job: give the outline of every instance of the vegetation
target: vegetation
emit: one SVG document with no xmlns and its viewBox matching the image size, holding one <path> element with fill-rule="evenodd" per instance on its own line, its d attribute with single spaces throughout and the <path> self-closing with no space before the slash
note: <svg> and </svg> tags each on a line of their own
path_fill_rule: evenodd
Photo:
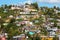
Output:
<svg viewBox="0 0 60 40">
<path fill-rule="evenodd" d="M 32 6 L 36 8 L 35 9 L 39 10 L 38 9 L 38 5 L 36 1 L 35 3 L 31 3 Z"/>
<path fill-rule="evenodd" d="M 19 27 L 18 26 L 16 26 L 16 23 L 14 22 L 19 21 L 19 22 L 25 20 L 23 18 L 20 18 L 20 19 L 16 19 L 14 17 L 16 17 L 16 15 L 18 15 L 19 13 L 18 13 L 18 10 L 16 9 L 15 10 L 10 10 L 12 5 L 7 6 L 7 5 L 3 5 L 0 7 L 0 16 L 2 17 L 0 18 L 0 33 L 7 33 L 8 34 L 8 40 L 12 40 L 12 38 L 13 36 L 20 35 L 21 33 L 24 33 L 24 32 L 22 32 L 22 29 L 25 25 L 21 25 Z M 48 8 L 48 7 L 40 7 L 40 10 L 39 8 L 37 2 L 34 3 L 31 3 L 32 6 L 33 6 L 34 8 L 41 12 L 39 12 L 39 18 L 35 18 L 34 20 L 33 17 L 30 18 L 31 21 L 33 21 L 33 23 L 34 25 L 38 26 L 39 30 L 41 30 L 41 34 L 43 32 L 44 35 L 47 35 L 48 33 L 47 30 L 43 27 L 43 23 L 54 22 L 54 24 L 53 27 L 58 27 L 60 29 L 60 26 L 57 25 L 58 22 L 57 20 L 57 18 L 60 18 L 60 13 L 56 13 L 54 10 L 54 9 L 60 10 L 59 8 L 57 8 L 54 6 L 54 8 Z M 40 40 L 40 37 L 37 35 L 36 36 L 30 37 L 31 35 L 27 34 L 30 38 L 29 38 L 30 40 Z M 48 18 L 53 18 L 53 20 L 50 21 L 47 21 Z M 10 15 L 13 15 L 14 16 L 13 18 L 9 18 Z M 10 22 L 5 22 L 5 20 L 9 19 Z M 7 25 L 3 25 L 4 23 L 7 23 Z M 42 17 L 41 15 L 44 15 L 45 17 Z M 45 20 L 46 22 L 44 22 L 44 18 L 45 18 Z M 29 5 L 26 3 L 26 5 Z M 20 10 L 19 10 L 20 11 Z M 33 19 L 33 20 L 32 19 Z M 20 29 L 20 30 L 19 30 Z M 55 39 L 54 39 L 55 40 Z"/>
</svg>

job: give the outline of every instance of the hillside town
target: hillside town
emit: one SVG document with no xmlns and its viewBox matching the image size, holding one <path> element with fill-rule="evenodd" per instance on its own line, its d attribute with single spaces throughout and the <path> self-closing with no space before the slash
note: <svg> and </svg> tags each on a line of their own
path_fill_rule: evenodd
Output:
<svg viewBox="0 0 60 40">
<path fill-rule="evenodd" d="M 13 5 L 4 5 L 0 6 L 0 40 L 60 40 L 60 8 L 55 6 L 53 8 L 43 7 L 38 7 L 38 5 L 36 1 L 35 3 L 27 4 L 29 3 L 16 5 L 11 4 Z"/>
</svg>

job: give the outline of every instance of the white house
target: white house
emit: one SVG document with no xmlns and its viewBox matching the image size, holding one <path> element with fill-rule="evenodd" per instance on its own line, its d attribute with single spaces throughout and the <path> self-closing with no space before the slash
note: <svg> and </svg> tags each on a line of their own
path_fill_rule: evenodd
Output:
<svg viewBox="0 0 60 40">
<path fill-rule="evenodd" d="M 50 36 L 55 36 L 57 34 L 53 31 L 49 32 Z"/>
<path fill-rule="evenodd" d="M 60 40 L 60 34 L 58 35 L 59 39 Z"/>
<path fill-rule="evenodd" d="M 56 27 L 52 27 L 54 28 L 48 28 L 47 30 L 57 31 L 59 29 Z"/>
</svg>

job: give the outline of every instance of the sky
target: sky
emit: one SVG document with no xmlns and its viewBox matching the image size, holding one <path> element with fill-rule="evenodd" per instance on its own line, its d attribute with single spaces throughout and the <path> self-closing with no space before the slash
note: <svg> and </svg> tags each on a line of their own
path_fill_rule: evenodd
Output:
<svg viewBox="0 0 60 40">
<path fill-rule="evenodd" d="M 60 7 L 60 0 L 0 0 L 0 6 L 5 4 L 9 5 L 12 4 L 19 4 L 30 3 L 28 4 L 35 2 L 37 2 L 40 8 L 42 6 L 43 7 L 44 6 L 51 7 L 56 6 Z"/>
</svg>

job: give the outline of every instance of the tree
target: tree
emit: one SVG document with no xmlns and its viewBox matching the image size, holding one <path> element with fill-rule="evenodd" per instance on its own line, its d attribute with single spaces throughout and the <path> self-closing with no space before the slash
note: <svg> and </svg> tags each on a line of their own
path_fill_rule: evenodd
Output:
<svg viewBox="0 0 60 40">
<path fill-rule="evenodd" d="M 31 3 L 32 7 L 33 5 L 38 11 L 38 3 L 36 1 L 35 3 Z"/>
<path fill-rule="evenodd" d="M 7 4 L 3 5 L 1 6 L 5 9 L 8 8 Z"/>
<path fill-rule="evenodd" d="M 54 14 L 54 27 L 57 27 L 57 14 Z"/>
<path fill-rule="evenodd" d="M 18 31 L 19 27 L 17 27 L 15 23 L 10 23 L 6 26 L 5 27 L 5 31 L 8 35 L 8 40 L 12 40 L 13 36 L 20 35 L 21 34 L 19 30 Z"/>
<path fill-rule="evenodd" d="M 25 3 L 25 5 L 30 5 L 27 3 Z"/>
<path fill-rule="evenodd" d="M 4 22 L 4 20 L 2 19 L 0 19 L 0 24 L 3 24 Z"/>
<path fill-rule="evenodd" d="M 40 37 L 36 36 L 36 39 L 34 40 L 41 40 Z"/>
<path fill-rule="evenodd" d="M 58 7 L 54 6 L 54 10 L 55 9 Z"/>
<path fill-rule="evenodd" d="M 9 5 L 8 8 L 10 9 L 12 6 L 13 5 Z"/>
<path fill-rule="evenodd" d="M 15 19 L 13 17 L 10 21 L 10 23 L 14 23 L 15 21 Z"/>
<path fill-rule="evenodd" d="M 56 36 L 52 39 L 54 40 L 58 40 L 60 39 Z"/>
</svg>

